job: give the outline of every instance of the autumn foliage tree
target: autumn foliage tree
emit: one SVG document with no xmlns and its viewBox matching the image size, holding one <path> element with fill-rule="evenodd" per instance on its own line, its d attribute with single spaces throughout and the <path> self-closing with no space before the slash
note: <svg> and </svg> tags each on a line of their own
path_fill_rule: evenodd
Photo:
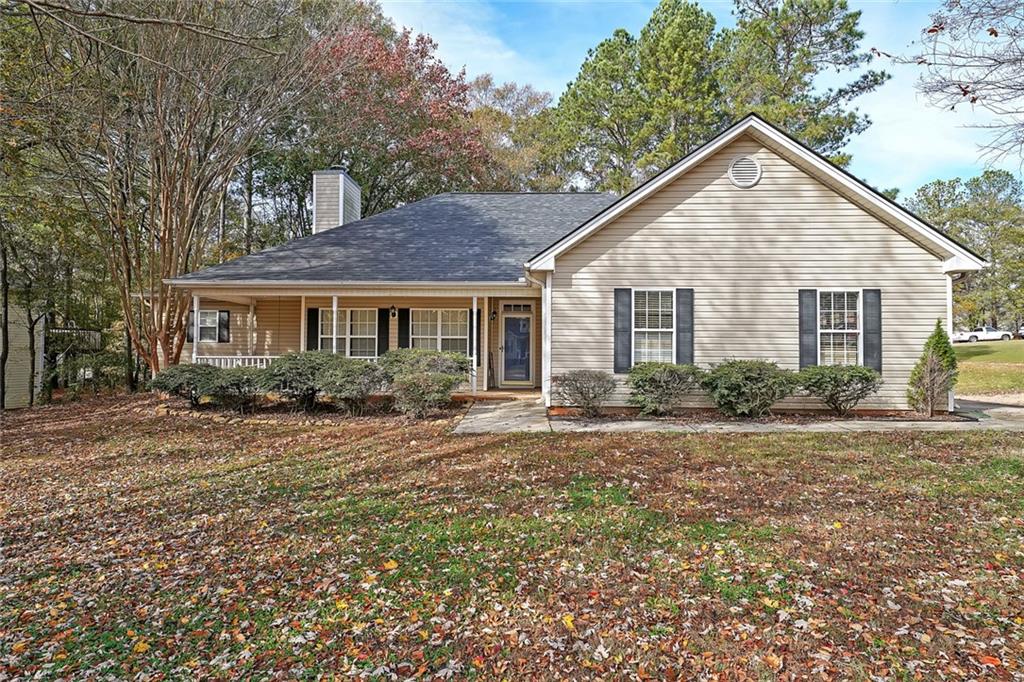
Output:
<svg viewBox="0 0 1024 682">
<path fill-rule="evenodd" d="M 35 113 L 44 124 L 40 139 L 51 158 L 51 192 L 79 197 L 86 216 L 82 226 L 93 231 L 117 292 L 131 344 L 152 370 L 177 361 L 183 344 L 188 302 L 182 293 L 169 287 L 166 282 L 201 265 L 215 226 L 218 203 L 238 167 L 270 126 L 315 88 L 315 75 L 305 67 L 319 44 L 303 23 L 306 5 L 296 2 L 256 5 L 186 0 L 162 1 L 148 0 L 130 5 L 104 0 L 97 2 L 74 1 L 62 9 L 28 3 L 26 22 L 39 34 L 32 48 L 32 67 L 46 85 L 47 99 Z"/>
<path fill-rule="evenodd" d="M 313 121 L 320 128 L 318 136 L 362 186 L 363 215 L 369 215 L 443 191 L 473 188 L 483 174 L 489 158 L 478 131 L 472 124 L 469 109 L 469 87 L 463 73 L 452 74 L 436 55 L 436 45 L 427 35 L 363 25 L 328 37 L 322 59 L 316 66 L 324 71 L 324 107 Z"/>
</svg>

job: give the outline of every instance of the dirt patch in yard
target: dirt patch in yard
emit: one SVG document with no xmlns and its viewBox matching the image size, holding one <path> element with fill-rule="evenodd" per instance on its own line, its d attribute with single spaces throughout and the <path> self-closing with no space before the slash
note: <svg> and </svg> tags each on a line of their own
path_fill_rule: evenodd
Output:
<svg viewBox="0 0 1024 682">
<path fill-rule="evenodd" d="M 737 434 L 496 434 L 454 437 L 445 420 L 419 422 L 366 417 L 312 428 L 302 423 L 235 424 L 152 413 L 156 403 L 112 398 L 5 414 L 0 455 L 0 543 L 0 678 L 310 678 L 333 674 L 398 678 L 575 679 L 1019 678 L 1024 672 L 1024 452 L 1018 433 Z"/>
</svg>

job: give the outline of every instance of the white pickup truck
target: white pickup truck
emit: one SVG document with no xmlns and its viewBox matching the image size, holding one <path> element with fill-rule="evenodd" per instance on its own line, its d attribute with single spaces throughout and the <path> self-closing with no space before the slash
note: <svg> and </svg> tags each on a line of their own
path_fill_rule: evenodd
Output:
<svg viewBox="0 0 1024 682">
<path fill-rule="evenodd" d="M 994 327 L 988 326 L 980 326 L 967 331 L 958 331 L 953 334 L 953 342 L 967 342 L 990 341 L 999 340 L 1008 341 L 1013 338 L 1013 332 L 1006 330 L 1000 330 Z"/>
</svg>

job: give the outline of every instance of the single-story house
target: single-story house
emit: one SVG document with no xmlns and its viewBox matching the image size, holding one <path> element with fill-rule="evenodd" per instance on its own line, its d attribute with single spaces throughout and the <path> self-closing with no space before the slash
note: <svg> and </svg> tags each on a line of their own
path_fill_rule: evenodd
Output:
<svg viewBox="0 0 1024 682">
<path fill-rule="evenodd" d="M 221 365 L 263 365 L 284 352 L 319 349 L 372 360 L 390 349 L 409 347 L 463 352 L 474 358 L 469 390 L 539 389 L 548 406 L 559 406 L 551 377 L 581 368 L 612 372 L 621 383 L 612 405 L 626 405 L 625 377 L 632 364 L 645 361 L 691 363 L 706 367 L 730 358 L 769 359 L 791 369 L 817 364 L 862 364 L 881 371 L 884 388 L 860 407 L 871 409 L 904 409 L 907 377 L 937 319 L 951 324 L 953 280 L 986 266 L 984 259 L 753 114 L 622 198 L 599 193 L 446 193 L 358 220 L 359 186 L 342 170 L 316 172 L 314 178 L 314 234 L 168 281 L 192 295 L 194 312 L 183 358 Z M 694 407 L 709 404 L 695 395 Z"/>
</svg>

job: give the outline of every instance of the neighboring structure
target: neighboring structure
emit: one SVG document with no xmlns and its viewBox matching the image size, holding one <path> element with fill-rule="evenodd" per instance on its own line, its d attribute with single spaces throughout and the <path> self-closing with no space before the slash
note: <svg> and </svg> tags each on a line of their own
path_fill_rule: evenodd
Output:
<svg viewBox="0 0 1024 682">
<path fill-rule="evenodd" d="M 953 279 L 986 266 L 984 260 L 757 117 L 750 116 L 623 198 L 588 193 L 444 194 L 332 229 L 322 230 L 323 211 L 330 211 L 329 222 L 343 222 L 346 173 L 319 173 L 315 203 L 317 234 L 170 281 L 191 293 L 194 307 L 186 358 L 222 365 L 262 365 L 284 352 L 320 348 L 370 360 L 392 348 L 415 347 L 462 351 L 473 357 L 472 389 L 540 387 L 548 405 L 556 405 L 550 377 L 578 368 L 605 370 L 623 380 L 632 363 L 653 360 L 708 366 L 729 358 L 768 359 L 792 369 L 819 363 L 859 363 L 881 370 L 885 387 L 861 408 L 906 409 L 906 380 L 936 319 L 951 320 Z M 614 403 L 625 405 L 624 388 Z M 693 406 L 709 404 L 696 395 Z"/>
<path fill-rule="evenodd" d="M 24 312 L 20 307 L 12 305 L 8 308 L 10 317 L 8 333 L 10 346 L 5 369 L 5 382 L 4 405 L 0 407 L 7 409 L 26 407 L 30 404 L 31 388 L 34 384 L 35 395 L 37 399 L 40 394 L 44 362 L 45 338 L 44 323 L 36 324 L 35 337 L 35 374 L 32 373 L 32 355 L 30 351 L 28 323 Z M 0 353 L 3 348 L 2 336 L 0 336 Z"/>
</svg>

